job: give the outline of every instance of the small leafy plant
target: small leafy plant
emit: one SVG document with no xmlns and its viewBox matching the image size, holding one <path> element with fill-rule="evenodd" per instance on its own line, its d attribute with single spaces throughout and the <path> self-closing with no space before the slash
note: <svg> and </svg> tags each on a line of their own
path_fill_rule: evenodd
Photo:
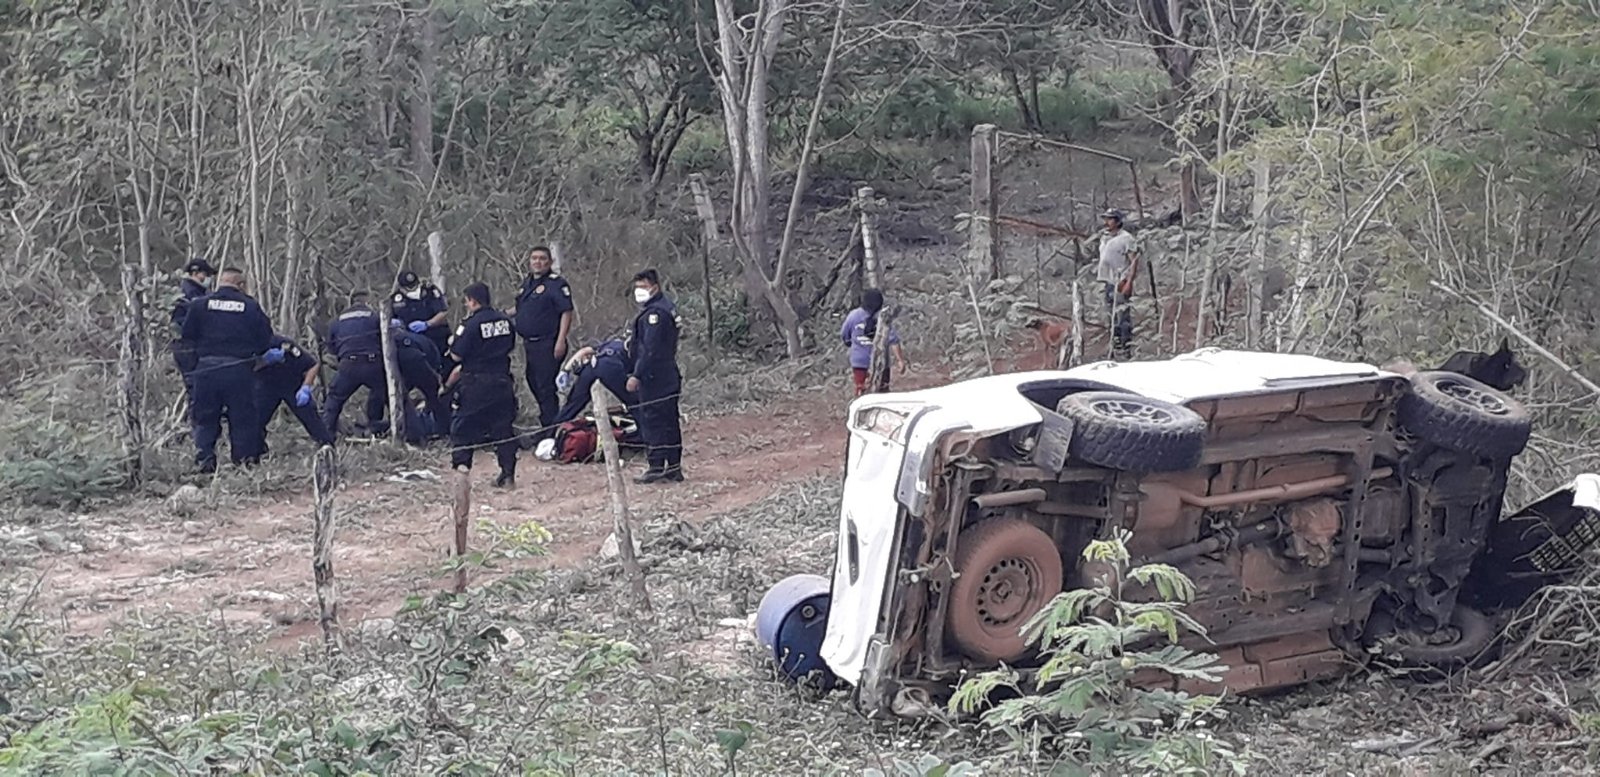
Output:
<svg viewBox="0 0 1600 777">
<path fill-rule="evenodd" d="M 1181 774 L 1244 773 L 1244 760 L 1230 745 L 1203 730 L 1208 720 L 1220 716 L 1220 698 L 1149 686 L 1163 679 L 1217 682 L 1223 669 L 1215 655 L 1195 652 L 1179 644 L 1182 634 L 1203 634 L 1205 630 L 1182 610 L 1196 596 L 1194 584 L 1178 570 L 1165 564 L 1131 565 L 1123 537 L 1090 543 L 1083 555 L 1090 566 L 1107 570 L 1094 587 L 1061 593 L 1023 628 L 1046 659 L 1026 690 L 1018 672 L 1004 666 L 966 680 L 950 701 L 951 710 L 965 714 L 983 709 L 983 723 L 1007 736 L 1017 747 L 1058 750 L 1058 765 L 1053 774 L 1086 773 L 1093 769 Z M 1149 601 L 1128 601 L 1122 589 L 1132 585 L 1153 594 Z M 1010 698 L 991 704 L 998 691 Z"/>
</svg>

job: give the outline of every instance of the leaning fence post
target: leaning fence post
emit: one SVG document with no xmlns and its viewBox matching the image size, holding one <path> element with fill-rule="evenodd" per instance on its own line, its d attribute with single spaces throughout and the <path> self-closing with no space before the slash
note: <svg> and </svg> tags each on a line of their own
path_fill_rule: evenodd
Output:
<svg viewBox="0 0 1600 777">
<path fill-rule="evenodd" d="M 337 482 L 334 449 L 330 446 L 323 446 L 315 453 L 313 461 L 314 522 L 312 567 L 319 610 L 319 624 L 323 633 L 325 648 L 331 651 L 337 647 L 336 634 L 338 626 L 338 591 L 333 568 L 332 550 L 335 521 L 333 497 Z"/>
<path fill-rule="evenodd" d="M 614 525 L 622 565 L 631 582 L 636 602 L 645 613 L 652 609 L 643 573 L 635 553 L 627 496 L 621 468 L 620 450 L 612 430 L 609 412 L 613 402 L 613 395 L 601 382 L 595 381 L 591 391 L 592 410 L 595 417 L 600 448 L 603 454 Z"/>
<path fill-rule="evenodd" d="M 454 550 L 456 559 L 455 594 L 465 594 L 467 586 L 467 569 L 465 559 L 467 554 L 468 538 L 468 520 L 470 515 L 471 495 L 470 469 L 458 468 L 454 474 L 455 480 L 453 485 Z"/>
<path fill-rule="evenodd" d="M 985 281 L 994 280 L 1002 275 L 1002 262 L 996 233 L 998 211 L 995 196 L 995 164 L 998 146 L 997 126 L 990 124 L 979 124 L 973 130 L 971 140 L 971 196 L 969 222 L 969 276 Z"/>
</svg>

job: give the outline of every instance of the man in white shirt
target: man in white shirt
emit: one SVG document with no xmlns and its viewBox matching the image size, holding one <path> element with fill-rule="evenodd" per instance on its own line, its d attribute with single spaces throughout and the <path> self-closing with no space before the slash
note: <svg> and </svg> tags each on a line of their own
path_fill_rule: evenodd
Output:
<svg viewBox="0 0 1600 777">
<path fill-rule="evenodd" d="M 1096 278 L 1102 285 L 1111 323 L 1113 349 L 1118 357 L 1125 357 L 1131 354 L 1131 341 L 1133 330 L 1130 301 L 1132 290 L 1132 282 L 1139 258 L 1136 243 L 1132 235 L 1123 229 L 1124 215 L 1122 211 L 1113 209 L 1102 214 L 1105 230 L 1100 239 Z"/>
</svg>

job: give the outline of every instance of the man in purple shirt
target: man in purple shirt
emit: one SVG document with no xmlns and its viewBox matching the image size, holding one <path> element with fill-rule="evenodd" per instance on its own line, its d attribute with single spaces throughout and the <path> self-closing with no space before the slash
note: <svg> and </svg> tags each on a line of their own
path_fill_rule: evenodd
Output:
<svg viewBox="0 0 1600 777">
<path fill-rule="evenodd" d="M 872 362 L 874 344 L 877 333 L 878 319 L 884 305 L 884 297 L 879 289 L 867 289 L 862 292 L 861 306 L 851 311 L 847 316 L 841 331 L 841 339 L 849 347 L 849 358 L 856 395 L 887 391 L 889 386 L 889 367 L 887 358 L 883 360 L 882 371 L 869 390 L 868 377 Z M 896 363 L 896 369 L 901 372 L 906 371 L 906 364 L 897 331 L 889 324 L 886 339 Z"/>
</svg>

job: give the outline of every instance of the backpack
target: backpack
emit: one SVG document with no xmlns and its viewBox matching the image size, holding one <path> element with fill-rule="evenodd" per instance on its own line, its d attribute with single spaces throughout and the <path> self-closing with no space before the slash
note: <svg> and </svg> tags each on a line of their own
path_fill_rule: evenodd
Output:
<svg viewBox="0 0 1600 777">
<path fill-rule="evenodd" d="M 555 439 L 556 460 L 562 463 L 588 463 L 596 459 L 598 447 L 598 430 L 594 422 L 588 419 L 578 419 L 561 424 L 556 430 Z M 613 429 L 613 436 L 620 442 L 624 437 L 621 429 Z"/>
</svg>

